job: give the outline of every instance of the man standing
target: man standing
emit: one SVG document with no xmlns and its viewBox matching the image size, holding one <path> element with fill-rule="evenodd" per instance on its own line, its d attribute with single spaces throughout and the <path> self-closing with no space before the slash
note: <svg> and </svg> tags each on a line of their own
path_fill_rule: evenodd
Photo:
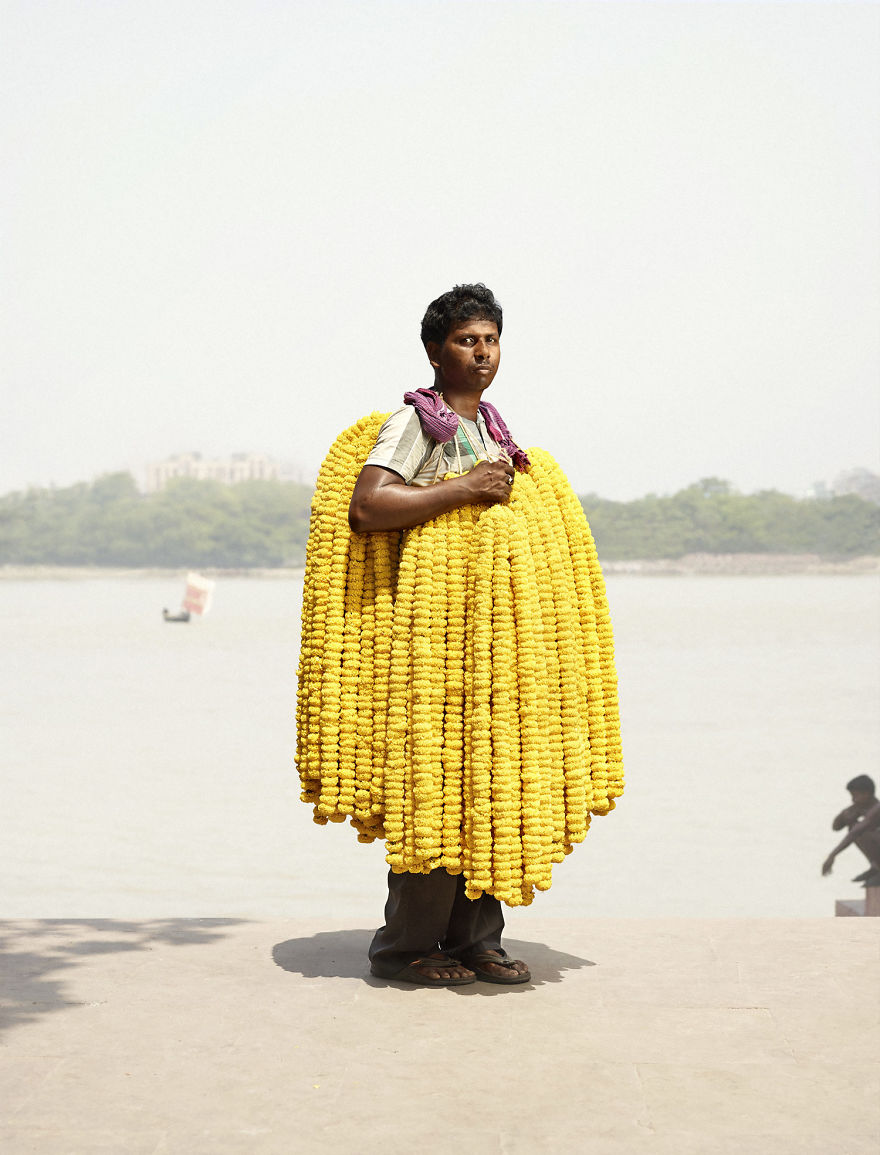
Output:
<svg viewBox="0 0 880 1155">
<path fill-rule="evenodd" d="M 427 986 L 450 986 L 479 981 L 516 986 L 531 978 L 524 962 L 509 959 L 501 944 L 503 903 L 520 907 L 551 886 L 552 872 L 587 835 L 593 815 L 609 814 L 624 789 L 612 628 L 601 568 L 581 503 L 552 455 L 537 447 L 524 453 L 485 394 L 499 369 L 502 310 L 485 284 L 459 285 L 430 304 L 422 323 L 422 340 L 434 374 L 433 386 L 408 392 L 397 412 L 367 414 L 337 436 L 321 467 L 314 496 L 305 570 L 297 704 L 297 759 L 302 801 L 312 806 L 315 823 L 350 822 L 362 843 L 383 839 L 390 871 L 386 920 L 369 949 L 373 975 Z"/>
<path fill-rule="evenodd" d="M 460 419 L 454 436 L 447 442 L 436 441 L 425 431 L 419 407 L 432 404 L 431 397 L 417 398 L 388 417 L 355 485 L 349 512 L 349 524 L 356 533 L 409 529 L 460 506 L 507 501 L 515 475 L 509 450 L 493 440 L 479 406 L 484 391 L 492 384 L 499 366 L 502 310 L 491 291 L 482 284 L 457 286 L 431 303 L 422 322 L 421 338 L 434 373 L 433 393 Z M 501 903 L 488 893 L 473 901 L 465 896 L 463 875 L 451 875 L 443 868 L 423 874 L 389 872 L 389 895 L 385 911 L 386 924 L 377 932 L 370 949 L 372 974 L 430 986 L 462 985 L 479 979 L 500 984 L 522 984 L 531 978 L 525 963 L 508 959 L 500 943 L 504 922 Z M 448 471 L 458 475 L 442 481 Z"/>
</svg>

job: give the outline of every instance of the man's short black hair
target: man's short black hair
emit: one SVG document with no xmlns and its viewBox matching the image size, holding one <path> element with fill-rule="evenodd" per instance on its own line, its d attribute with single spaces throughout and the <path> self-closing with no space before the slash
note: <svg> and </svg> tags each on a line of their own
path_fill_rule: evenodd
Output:
<svg viewBox="0 0 880 1155">
<path fill-rule="evenodd" d="M 483 283 L 457 285 L 430 303 L 421 324 L 421 340 L 425 346 L 429 341 L 441 344 L 455 325 L 469 320 L 482 319 L 495 322 L 500 336 L 502 328 L 502 309 L 491 290 Z"/>
<path fill-rule="evenodd" d="M 868 775 L 861 775 L 856 777 L 847 783 L 846 789 L 851 792 L 856 791 L 869 793 L 873 796 L 875 789 L 875 783 Z"/>
</svg>

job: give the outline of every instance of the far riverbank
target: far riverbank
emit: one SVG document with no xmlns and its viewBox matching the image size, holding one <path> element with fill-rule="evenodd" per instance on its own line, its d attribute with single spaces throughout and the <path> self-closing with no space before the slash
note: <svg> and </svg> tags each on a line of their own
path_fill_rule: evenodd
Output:
<svg viewBox="0 0 880 1155">
<path fill-rule="evenodd" d="M 603 561 L 602 568 L 606 574 L 632 574 L 646 576 L 694 575 L 751 576 L 798 575 L 806 574 L 827 575 L 863 575 L 880 573 L 880 556 L 863 556 L 852 558 L 830 558 L 815 554 L 740 553 L 724 554 L 695 553 L 672 559 L 622 560 Z"/>
<path fill-rule="evenodd" d="M 605 575 L 664 576 L 693 576 L 867 575 L 880 574 L 880 556 L 868 556 L 840 559 L 811 554 L 739 553 L 729 554 L 694 553 L 678 558 L 664 559 L 602 560 Z M 48 565 L 0 565 L 0 580 L 28 581 L 35 580 L 181 579 L 186 576 L 187 569 L 152 567 L 142 568 Z M 200 573 L 213 578 L 241 578 L 267 580 L 296 580 L 303 578 L 303 567 L 247 568 L 229 569 L 198 567 Z"/>
</svg>

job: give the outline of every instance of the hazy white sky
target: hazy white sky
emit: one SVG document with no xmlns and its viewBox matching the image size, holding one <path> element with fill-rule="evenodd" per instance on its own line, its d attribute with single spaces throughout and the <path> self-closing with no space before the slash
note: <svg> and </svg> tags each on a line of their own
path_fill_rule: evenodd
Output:
<svg viewBox="0 0 880 1155">
<path fill-rule="evenodd" d="M 579 3 L 448 0 L 349 4 L 282 0 L 3 0 L 2 11 L 2 439 L 0 492 L 51 481 L 66 484 L 192 448 L 209 455 L 252 449 L 314 470 L 337 432 L 365 412 L 395 408 L 406 389 L 431 383 L 417 328 L 428 301 L 458 281 L 485 280 L 505 306 L 502 369 L 489 394 L 519 441 L 554 451 L 578 490 L 622 498 L 675 490 L 705 475 L 721 475 L 745 490 L 776 486 L 796 493 L 851 466 L 879 467 L 880 106 L 880 6 L 848 3 Z"/>
</svg>

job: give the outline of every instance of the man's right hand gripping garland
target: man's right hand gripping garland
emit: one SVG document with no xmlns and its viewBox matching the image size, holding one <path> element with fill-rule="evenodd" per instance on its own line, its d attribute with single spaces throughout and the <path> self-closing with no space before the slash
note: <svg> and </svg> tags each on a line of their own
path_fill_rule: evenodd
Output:
<svg viewBox="0 0 880 1155">
<path fill-rule="evenodd" d="M 484 285 L 462 285 L 431 302 L 421 335 L 434 373 L 434 387 L 407 393 L 401 410 L 364 416 L 338 436 L 321 468 L 312 508 L 305 577 L 297 713 L 297 761 L 304 801 L 313 806 L 316 823 L 350 821 L 362 842 L 384 839 L 390 871 L 386 922 L 370 949 L 373 974 L 428 985 L 449 985 L 481 979 L 504 984 L 528 981 L 525 965 L 511 963 L 500 946 L 501 904 L 524 905 L 551 885 L 552 868 L 585 838 L 592 816 L 608 814 L 623 790 L 617 687 L 608 604 L 593 539 L 579 500 L 549 452 L 517 447 L 498 411 L 480 398 L 498 370 L 502 310 Z"/>
</svg>

